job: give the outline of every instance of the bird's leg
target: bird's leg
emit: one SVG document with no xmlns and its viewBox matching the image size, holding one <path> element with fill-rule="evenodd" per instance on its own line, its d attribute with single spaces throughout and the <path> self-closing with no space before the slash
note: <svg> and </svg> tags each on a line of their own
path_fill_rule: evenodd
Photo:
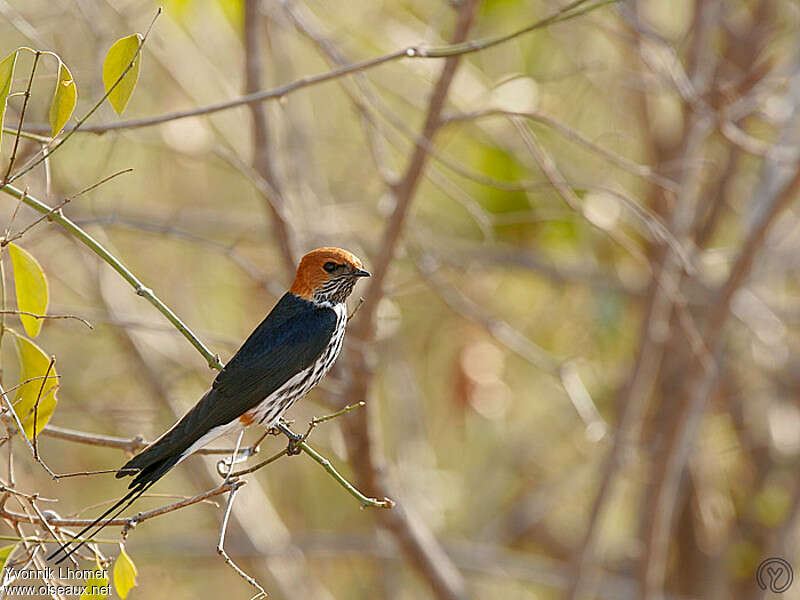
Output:
<svg viewBox="0 0 800 600">
<path fill-rule="evenodd" d="M 304 436 L 293 432 L 283 421 L 279 421 L 275 427 L 289 439 L 287 450 L 287 455 L 298 455 L 301 451 L 298 445 L 305 440 Z"/>
</svg>

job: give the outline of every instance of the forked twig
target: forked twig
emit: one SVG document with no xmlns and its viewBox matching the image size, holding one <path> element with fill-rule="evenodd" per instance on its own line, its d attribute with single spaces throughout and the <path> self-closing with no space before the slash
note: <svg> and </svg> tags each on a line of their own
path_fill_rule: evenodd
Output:
<svg viewBox="0 0 800 600">
<path fill-rule="evenodd" d="M 308 445 L 306 441 L 312 430 L 319 424 L 341 416 L 354 409 L 365 406 L 363 401 L 345 407 L 337 412 L 321 417 L 315 417 L 310 421 L 306 433 L 296 441 L 287 434 L 290 441 L 288 447 L 252 467 L 231 474 L 231 477 L 237 477 L 254 472 L 270 464 L 285 455 L 290 454 L 290 448 L 296 448 L 304 452 L 320 465 L 347 491 L 360 502 L 362 508 L 368 507 L 383 508 L 393 508 L 394 502 L 388 498 L 379 499 L 367 497 L 337 471 L 330 461 Z M 218 472 L 222 474 L 218 465 Z M 286 429 L 290 428 L 284 425 Z"/>
<path fill-rule="evenodd" d="M 71 319 L 77 320 L 92 330 L 94 326 L 87 320 L 76 315 L 66 314 L 49 314 L 45 315 L 19 310 L 0 310 L 0 314 L 5 315 L 23 315 L 38 319 L 48 320 Z"/>
<path fill-rule="evenodd" d="M 225 563 L 232 568 L 235 572 L 252 586 L 257 589 L 259 593 L 255 598 L 265 598 L 269 596 L 264 589 L 255 579 L 240 568 L 230 557 L 224 549 L 224 542 L 229 519 L 236 493 L 244 482 L 234 481 L 230 490 L 221 528 L 220 535 L 216 550 L 218 554 L 222 557 Z"/>
<path fill-rule="evenodd" d="M 224 548 L 224 543 L 229 519 L 232 509 L 235 496 L 241 484 L 232 475 L 232 471 L 244 433 L 244 428 L 240 433 L 237 439 L 236 445 L 231 457 L 227 472 L 223 483 L 232 485 L 229 493 L 223 520 L 221 526 L 219 539 L 216 550 L 218 554 L 222 557 L 225 563 L 229 566 L 241 577 L 259 591 L 258 595 L 254 598 L 266 598 L 267 594 L 263 587 L 251 576 L 249 575 L 232 560 Z"/>
<path fill-rule="evenodd" d="M 34 58 L 29 79 L 27 85 L 21 110 L 14 144 L 8 166 L 2 181 L 3 184 L 7 182 L 16 159 L 19 142 L 21 136 L 24 119 L 27 107 L 31 94 L 31 88 L 37 66 L 42 52 L 37 50 L 34 53 Z"/>
</svg>

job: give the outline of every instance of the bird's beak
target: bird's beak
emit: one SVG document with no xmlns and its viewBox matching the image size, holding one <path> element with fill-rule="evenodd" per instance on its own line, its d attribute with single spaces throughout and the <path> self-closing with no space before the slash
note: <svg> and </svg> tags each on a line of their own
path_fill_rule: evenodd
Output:
<svg viewBox="0 0 800 600">
<path fill-rule="evenodd" d="M 354 269 L 352 273 L 353 278 L 354 277 L 370 277 L 371 275 L 368 271 L 361 269 Z"/>
</svg>

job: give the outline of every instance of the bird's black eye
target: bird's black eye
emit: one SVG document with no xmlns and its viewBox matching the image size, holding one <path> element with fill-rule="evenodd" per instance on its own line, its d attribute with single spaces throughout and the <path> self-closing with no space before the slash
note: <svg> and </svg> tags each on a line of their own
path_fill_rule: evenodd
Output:
<svg viewBox="0 0 800 600">
<path fill-rule="evenodd" d="M 335 271 L 337 267 L 336 263 L 329 261 L 323 265 L 324 270 L 329 273 Z"/>
</svg>

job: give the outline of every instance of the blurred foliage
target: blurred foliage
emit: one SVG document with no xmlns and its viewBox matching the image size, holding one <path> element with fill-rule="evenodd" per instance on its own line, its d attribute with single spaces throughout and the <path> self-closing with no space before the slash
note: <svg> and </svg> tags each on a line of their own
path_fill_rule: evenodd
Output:
<svg viewBox="0 0 800 600">
<path fill-rule="evenodd" d="M 613 582 L 633 585 L 640 577 L 662 460 L 689 373 L 700 360 L 684 323 L 708 323 L 715 294 L 765 204 L 764 191 L 792 161 L 769 163 L 781 147 L 795 148 L 798 4 L 784 0 L 734 1 L 703 22 L 704 1 L 641 0 L 601 10 L 463 57 L 447 100 L 444 117 L 492 109 L 547 117 L 568 131 L 539 120 L 524 120 L 580 202 L 580 212 L 567 206 L 507 115 L 488 115 L 445 123 L 438 133 L 377 313 L 376 366 L 370 402 L 388 477 L 406 504 L 454 558 L 473 598 L 560 598 L 575 568 L 623 407 L 621 401 L 647 335 L 663 343 L 663 356 L 639 397 L 642 420 L 628 438 L 596 537 L 599 597 L 626 597 Z M 225 361 L 289 285 L 260 176 L 252 170 L 252 114 L 240 107 L 144 127 L 75 134 L 50 158 L 15 183 L 52 206 L 120 169 L 135 169 L 71 200 L 62 210 L 131 269 Z M 794 559 L 800 491 L 796 475 L 799 459 L 797 214 L 794 206 L 777 220 L 746 286 L 734 297 L 718 359 L 722 375 L 709 399 L 683 476 L 667 564 L 668 592 L 677 597 L 746 598 L 757 591 L 752 576 L 760 561 L 773 554 Z M 196 401 L 213 378 L 201 356 L 147 303 L 95 256 L 46 219 L 3 249 L 6 308 L 38 314 L 73 314 L 93 322 L 5 315 L 1 376 L 29 437 L 48 423 L 98 434 L 153 439 Z M 24 128 L 36 135 L 64 135 L 119 81 L 86 125 L 111 124 L 205 106 L 238 97 L 245 90 L 244 2 L 220 0 L 168 0 L 139 56 L 141 37 L 157 8 L 154 2 L 11 0 L 0 13 L 0 121 L 4 121 L 0 174 L 5 173 L 35 55 L 23 46 L 46 51 L 32 83 Z M 349 248 L 371 268 L 380 252 L 381 232 L 395 204 L 388 183 L 406 169 L 442 61 L 403 59 L 264 103 L 270 156 L 288 225 L 300 252 L 325 244 Z M 274 543 L 272 557 L 251 546 L 247 531 L 233 525 L 228 537 L 230 555 L 277 597 L 283 596 L 267 560 L 303 558 L 308 580 L 339 598 L 428 598 L 433 593 L 367 514 L 311 460 L 283 459 L 254 475 L 272 505 L 250 509 Z M 442 46 L 453 32 L 451 2 L 396 2 L 302 2 L 323 35 L 311 40 L 275 2 L 262 2 L 258 22 L 261 85 L 270 88 L 335 68 L 323 48 L 333 43 L 351 62 L 413 45 Z M 113 584 L 121 598 L 242 598 L 252 590 L 215 555 L 221 509 L 209 501 L 142 524 L 131 532 L 113 567 Z M 110 475 L 51 482 L 15 439 L 18 489 L 58 498 L 62 515 L 117 497 L 123 490 Z M 679 271 L 677 310 L 649 323 L 649 302 L 664 283 L 653 280 L 680 221 L 674 211 L 688 197 L 690 229 L 678 234 L 694 272 Z M 521 28 L 557 8 L 541 0 L 482 1 L 470 38 L 477 39 Z M 117 468 L 125 458 L 118 449 L 78 445 L 41 434 L 38 452 L 55 472 Z M 141 510 L 207 489 L 204 466 L 217 458 L 194 455 L 161 482 Z M 312 416 L 332 412 L 343 373 L 337 370 L 290 413 L 300 430 Z M 317 427 L 310 440 L 348 477 L 353 476 L 342 425 L 335 420 Z M 0 228 L 20 233 L 39 216 L 3 195 Z M 701 106 L 719 117 L 696 151 L 689 133 Z M 21 137 L 12 173 L 37 159 L 40 142 Z M 587 393 L 563 384 L 567 366 Z M 277 452 L 283 442 L 268 436 L 261 453 Z M 0 548 L 0 562 L 21 545 Z M 656 175 L 676 185 L 676 191 L 654 182 Z M 707 86 L 694 98 L 685 85 Z M 785 597 L 800 598 L 797 585 Z"/>
</svg>

